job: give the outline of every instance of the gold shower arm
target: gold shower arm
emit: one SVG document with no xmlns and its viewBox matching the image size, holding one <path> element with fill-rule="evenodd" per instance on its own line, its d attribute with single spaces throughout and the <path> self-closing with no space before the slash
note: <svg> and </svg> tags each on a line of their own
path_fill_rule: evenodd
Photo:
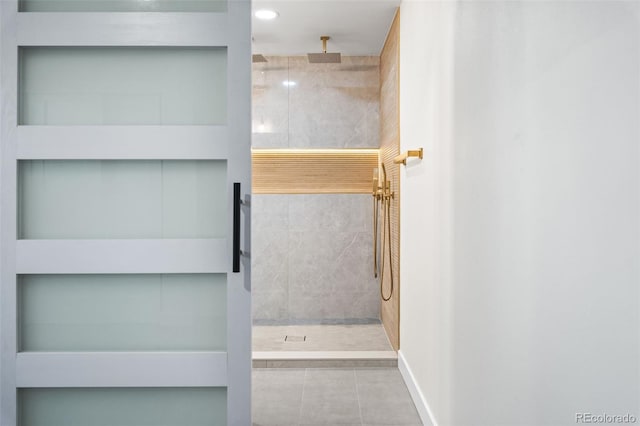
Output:
<svg viewBox="0 0 640 426">
<path fill-rule="evenodd" d="M 423 148 L 419 148 L 418 150 L 409 150 L 406 152 L 394 158 L 394 163 L 397 164 L 402 164 L 406 166 L 407 158 L 412 157 L 416 157 L 420 159 L 423 159 Z"/>
<path fill-rule="evenodd" d="M 322 42 L 322 46 L 323 53 L 327 54 L 327 41 L 331 38 L 328 36 L 321 36 L 320 38 Z"/>
</svg>

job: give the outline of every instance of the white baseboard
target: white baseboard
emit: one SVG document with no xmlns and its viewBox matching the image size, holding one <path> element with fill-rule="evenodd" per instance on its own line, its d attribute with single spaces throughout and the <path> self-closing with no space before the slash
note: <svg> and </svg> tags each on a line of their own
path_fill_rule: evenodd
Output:
<svg viewBox="0 0 640 426">
<path fill-rule="evenodd" d="M 422 421 L 424 426 L 438 426 L 431 410 L 425 398 L 417 384 L 414 376 L 408 364 L 407 363 L 401 350 L 398 353 L 398 367 Z"/>
</svg>

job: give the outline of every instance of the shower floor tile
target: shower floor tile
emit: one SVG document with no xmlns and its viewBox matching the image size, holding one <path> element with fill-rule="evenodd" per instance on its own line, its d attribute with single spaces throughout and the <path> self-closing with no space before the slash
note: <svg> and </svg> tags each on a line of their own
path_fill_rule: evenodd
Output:
<svg viewBox="0 0 640 426">
<path fill-rule="evenodd" d="M 393 351 L 382 325 L 378 324 L 358 324 L 356 325 L 295 325 L 281 326 L 261 325 L 253 327 L 253 352 L 281 351 Z"/>
</svg>

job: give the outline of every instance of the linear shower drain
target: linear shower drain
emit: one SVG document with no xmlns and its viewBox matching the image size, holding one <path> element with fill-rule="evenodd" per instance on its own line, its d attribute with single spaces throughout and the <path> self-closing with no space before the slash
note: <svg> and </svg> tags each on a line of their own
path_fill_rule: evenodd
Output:
<svg viewBox="0 0 640 426">
<path fill-rule="evenodd" d="M 300 336 L 286 335 L 284 341 L 287 342 L 305 342 L 306 340 L 306 336 Z"/>
</svg>

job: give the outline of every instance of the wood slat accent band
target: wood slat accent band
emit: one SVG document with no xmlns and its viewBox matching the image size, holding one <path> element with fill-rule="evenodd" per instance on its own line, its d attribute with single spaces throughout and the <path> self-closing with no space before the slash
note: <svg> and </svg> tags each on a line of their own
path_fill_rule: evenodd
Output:
<svg viewBox="0 0 640 426">
<path fill-rule="evenodd" d="M 400 281 L 400 200 L 401 194 L 400 165 L 393 162 L 394 158 L 400 154 L 399 70 L 400 15 L 397 9 L 395 17 L 381 53 L 380 68 L 381 85 L 380 98 L 380 110 L 381 138 L 380 161 L 385 165 L 388 177 L 395 195 L 391 202 L 391 243 L 394 289 L 390 300 L 381 302 L 381 318 L 391 344 L 396 351 L 400 348 L 400 335 L 399 331 L 400 311 L 399 301 L 401 288 Z M 384 293 L 387 297 L 391 290 L 390 274 L 386 274 L 383 284 Z M 388 268 L 389 260 L 385 259 Z"/>
<path fill-rule="evenodd" d="M 371 193 L 373 169 L 378 167 L 379 150 L 371 149 L 313 150 L 285 150 L 257 149 L 252 151 L 252 183 L 253 193 L 260 194 L 311 194 L 334 193 Z"/>
</svg>

